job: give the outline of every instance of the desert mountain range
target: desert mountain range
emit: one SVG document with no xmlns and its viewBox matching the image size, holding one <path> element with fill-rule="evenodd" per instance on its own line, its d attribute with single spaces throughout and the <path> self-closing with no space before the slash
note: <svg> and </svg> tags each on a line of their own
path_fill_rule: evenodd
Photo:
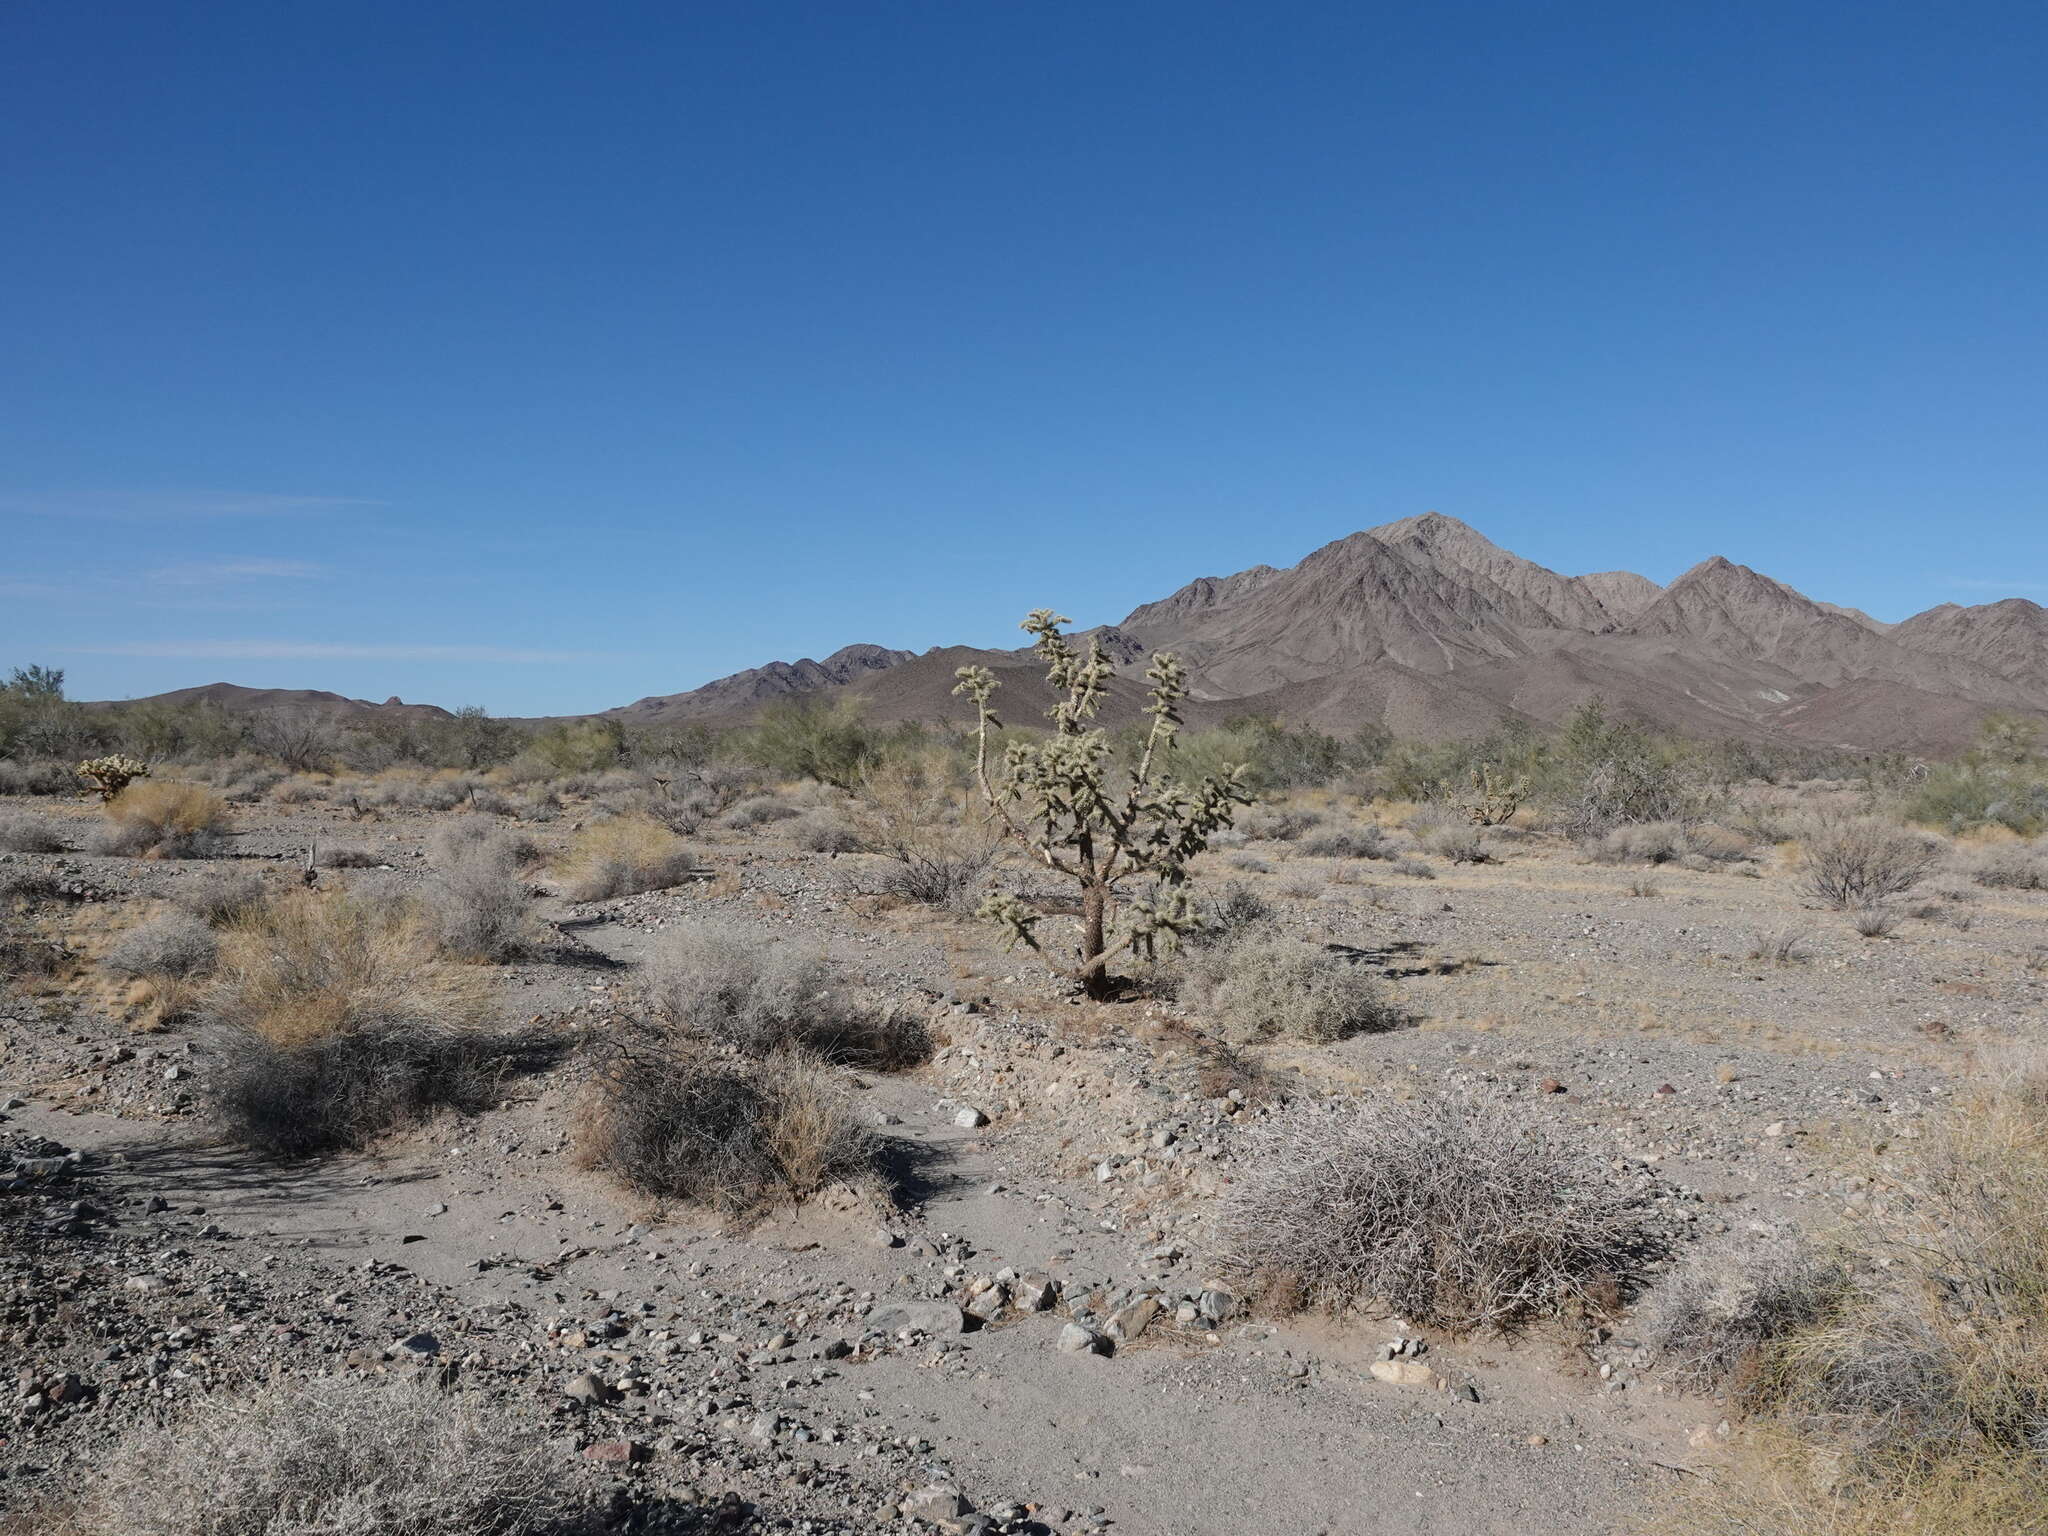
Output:
<svg viewBox="0 0 2048 1536">
<path fill-rule="evenodd" d="M 1192 724 L 1257 713 L 1342 734 L 1377 724 L 1404 738 L 1477 735 L 1507 720 L 1554 725 L 1596 693 L 1616 712 L 1686 735 L 1939 754 L 1964 744 L 1992 709 L 2048 714 L 2048 609 L 2019 597 L 1971 607 L 1945 603 L 1893 625 L 1814 598 L 1716 555 L 1664 586 L 1627 571 L 1565 576 L 1502 549 L 1459 520 L 1433 512 L 1350 535 L 1283 569 L 1261 565 L 1224 577 L 1202 577 L 1098 630 L 1120 673 L 1104 716 L 1112 721 L 1136 709 L 1148 656 L 1162 649 L 1180 653 L 1192 676 Z M 854 643 L 819 661 L 772 662 L 681 693 L 647 698 L 604 713 L 640 723 L 738 724 L 766 703 L 795 696 L 854 697 L 874 720 L 966 718 L 952 692 L 954 668 L 973 661 L 996 668 L 1012 718 L 1033 718 L 1043 696 L 1028 652 L 945 647 L 921 653 Z M 213 686 L 163 698 L 212 697 L 229 707 L 275 707 L 292 701 L 278 691 Z M 410 707 L 307 694 L 299 702 L 336 714 Z"/>
</svg>

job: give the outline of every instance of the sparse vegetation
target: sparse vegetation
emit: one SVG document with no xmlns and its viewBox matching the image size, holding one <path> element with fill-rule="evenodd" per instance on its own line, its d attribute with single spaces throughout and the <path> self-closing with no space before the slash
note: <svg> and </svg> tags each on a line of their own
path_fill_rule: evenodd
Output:
<svg viewBox="0 0 2048 1536">
<path fill-rule="evenodd" d="M 29 812 L 0 808 L 0 852 L 9 853 L 42 854 L 62 852 L 66 845 L 49 819 Z"/>
<path fill-rule="evenodd" d="M 1224 1199 L 1218 1237 L 1237 1268 L 1277 1296 L 1339 1312 L 1380 1304 L 1403 1318 L 1453 1330 L 1509 1327 L 1538 1316 L 1594 1306 L 1599 1296 L 1634 1273 L 1645 1242 L 1642 1211 L 1634 1197 L 1611 1186 L 1597 1160 L 1499 1102 L 1477 1098 L 1429 1097 L 1407 1100 L 1377 1093 L 1330 1108 L 1304 1104 L 1251 1131 L 1243 1170 Z"/>
<path fill-rule="evenodd" d="M 197 1398 L 163 1424 L 133 1431 L 109 1453 L 74 1509 L 47 1512 L 52 1536 L 359 1536 L 568 1536 L 599 1528 L 593 1512 L 553 1466 L 543 1432 L 485 1401 L 406 1379 L 335 1376 Z"/>
<path fill-rule="evenodd" d="M 148 920 L 122 933 L 109 947 L 102 958 L 102 967 L 112 975 L 133 981 L 146 991 L 153 1024 L 162 1025 L 188 1012 L 195 996 L 194 983 L 213 969 L 218 956 L 218 941 L 213 928 L 187 912 L 174 910 Z"/>
<path fill-rule="evenodd" d="M 1841 1260 L 1798 1238 L 1780 1238 L 1736 1255 L 1715 1254 L 1695 1257 L 1677 1270 L 1659 1287 L 1647 1317 L 1646 1340 L 1659 1355 L 1661 1368 L 1682 1386 L 1697 1393 L 1734 1389 L 1738 1396 L 1755 1388 L 1766 1350 L 1824 1322 L 1845 1296 L 1851 1279 Z"/>
<path fill-rule="evenodd" d="M 1214 1024 L 1222 1037 L 1238 1043 L 1277 1038 L 1328 1044 L 1361 1033 L 1382 1032 L 1408 1023 L 1408 1015 L 1388 1000 L 1378 982 L 1353 960 L 1319 946 L 1253 925 L 1226 943 L 1189 947 L 1184 958 L 1181 994 L 1188 1006 Z"/>
<path fill-rule="evenodd" d="M 1362 826 L 1349 826 L 1327 829 L 1305 838 L 1299 844 L 1301 852 L 1313 857 L 1378 860 L 1394 858 L 1394 848 L 1383 829 L 1376 824 Z"/>
<path fill-rule="evenodd" d="M 479 817 L 470 817 L 446 827 L 434 840 L 433 854 L 437 867 L 430 886 L 429 910 L 443 949 L 459 959 L 502 964 L 531 952 L 539 941 L 538 926 L 532 914 L 532 891 L 521 866 L 536 852 L 528 840 Z"/>
<path fill-rule="evenodd" d="M 646 816 L 626 815 L 596 823 L 578 834 L 557 869 L 564 896 L 573 901 L 594 901 L 677 886 L 696 872 L 695 862 L 687 846 L 670 830 Z"/>
<path fill-rule="evenodd" d="M 209 857 L 218 851 L 233 822 L 226 802 L 202 785 L 171 781 L 151 781 L 132 783 L 104 806 L 102 821 L 94 835 L 95 852 L 136 857 L 179 859 Z"/>
<path fill-rule="evenodd" d="M 1925 836 L 1901 829 L 1877 817 L 1863 816 L 1816 821 L 1802 837 L 1804 886 L 1808 893 L 1836 909 L 1865 909 L 1907 892 L 1931 871 L 1939 856 L 1939 847 Z"/>
<path fill-rule="evenodd" d="M 820 1060 L 889 1070 L 917 1064 L 928 1056 L 931 1042 L 919 1020 L 858 1002 L 839 982 L 823 951 L 717 924 L 704 924 L 676 934 L 653 964 L 646 993 L 659 1016 L 677 1030 L 758 1060 L 796 1052 Z"/>
</svg>

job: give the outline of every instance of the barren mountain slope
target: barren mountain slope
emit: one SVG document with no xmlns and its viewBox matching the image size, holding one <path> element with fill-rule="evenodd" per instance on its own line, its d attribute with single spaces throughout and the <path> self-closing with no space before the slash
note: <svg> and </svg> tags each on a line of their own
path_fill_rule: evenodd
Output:
<svg viewBox="0 0 2048 1536">
<path fill-rule="evenodd" d="M 2036 692 L 2048 695 L 2048 608 L 2025 599 L 2009 598 L 1995 603 L 1964 607 L 1949 602 L 1911 617 L 1892 627 L 1890 636 L 1901 645 L 1917 651 L 1965 659 Z"/>
</svg>

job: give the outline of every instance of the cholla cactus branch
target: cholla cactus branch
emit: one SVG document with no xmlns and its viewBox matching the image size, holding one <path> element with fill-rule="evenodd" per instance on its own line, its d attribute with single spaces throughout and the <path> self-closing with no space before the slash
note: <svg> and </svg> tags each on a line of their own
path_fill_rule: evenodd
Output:
<svg viewBox="0 0 2048 1536">
<path fill-rule="evenodd" d="M 1059 630 L 1068 620 L 1042 608 L 1023 621 L 1056 694 L 1049 739 L 1007 742 L 999 765 L 991 761 L 991 729 L 1000 727 L 991 704 L 998 682 L 986 667 L 962 667 L 955 692 L 973 700 L 978 716 L 976 773 L 992 821 L 1037 862 L 1079 884 L 1082 899 L 1081 938 L 1067 973 L 1094 997 L 1110 993 L 1109 961 L 1128 951 L 1149 958 L 1197 925 L 1187 890 L 1188 863 L 1249 799 L 1241 768 L 1186 784 L 1166 771 L 1187 690 L 1185 669 L 1171 653 L 1156 654 L 1148 668 L 1150 726 L 1136 767 L 1118 780 L 1107 734 L 1092 725 L 1113 669 L 1098 636 L 1083 656 Z M 1043 918 L 1015 896 L 1004 892 L 984 901 L 981 915 L 1006 927 L 1010 942 L 1046 953 L 1036 931 Z M 1121 935 L 1111 942 L 1110 929 L 1119 899 L 1126 903 Z M 1143 892 L 1124 898 L 1124 886 L 1142 880 Z"/>
<path fill-rule="evenodd" d="M 90 780 L 103 802 L 110 802 L 136 778 L 147 776 L 149 770 L 147 764 L 125 755 L 116 754 L 81 762 L 76 769 L 78 776 Z"/>
</svg>

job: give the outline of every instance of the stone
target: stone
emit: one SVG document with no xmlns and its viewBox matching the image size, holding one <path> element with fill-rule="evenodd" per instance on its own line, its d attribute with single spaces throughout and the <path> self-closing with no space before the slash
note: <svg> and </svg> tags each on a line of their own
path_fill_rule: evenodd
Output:
<svg viewBox="0 0 2048 1536">
<path fill-rule="evenodd" d="M 397 1342 L 394 1348 L 401 1353 L 416 1356 L 431 1356 L 440 1353 L 440 1342 L 431 1334 L 422 1332 L 407 1337 Z"/>
<path fill-rule="evenodd" d="M 593 1372 L 585 1372 L 572 1380 L 564 1389 L 565 1395 L 587 1406 L 603 1405 L 617 1401 L 620 1395 L 612 1386 Z"/>
<path fill-rule="evenodd" d="M 949 1302 L 907 1301 L 878 1306 L 867 1318 L 866 1325 L 870 1330 L 890 1334 L 898 1333 L 907 1329 L 934 1336 L 951 1336 L 965 1332 L 965 1318 L 959 1306 Z"/>
<path fill-rule="evenodd" d="M 1128 1343 L 1140 1338 L 1160 1310 L 1160 1303 L 1156 1297 L 1144 1297 L 1112 1313 L 1104 1325 L 1104 1333 L 1119 1343 Z"/>
<path fill-rule="evenodd" d="M 1545 1094 L 1558 1094 L 1566 1091 L 1565 1085 L 1553 1077 L 1545 1077 L 1538 1085 L 1538 1091 Z"/>
<path fill-rule="evenodd" d="M 953 1123 L 958 1127 L 966 1129 L 980 1128 L 988 1124 L 988 1116 L 979 1109 L 970 1106 L 961 1108 L 954 1117 Z"/>
<path fill-rule="evenodd" d="M 1103 1354 L 1107 1352 L 1108 1341 L 1090 1329 L 1078 1323 L 1070 1322 L 1063 1327 L 1056 1340 L 1056 1348 L 1062 1353 L 1078 1353 Z"/>
<path fill-rule="evenodd" d="M 1368 1368 L 1372 1378 L 1387 1384 L 1421 1386 L 1435 1386 L 1438 1379 L 1435 1371 L 1430 1367 L 1409 1359 L 1395 1359 L 1372 1362 Z"/>
<path fill-rule="evenodd" d="M 1232 1292 L 1211 1286 L 1200 1294 L 1196 1304 L 1202 1318 L 1212 1324 L 1218 1324 L 1228 1319 L 1236 1309 L 1239 1300 Z"/>
<path fill-rule="evenodd" d="M 903 1499 L 900 1509 L 904 1516 L 944 1527 L 960 1527 L 972 1512 L 972 1505 L 957 1489 L 941 1484 L 932 1484 L 917 1490 Z"/>
<path fill-rule="evenodd" d="M 1050 1277 L 1034 1272 L 1023 1276 L 1015 1282 L 1012 1293 L 1013 1304 L 1021 1311 L 1040 1312 L 1050 1309 L 1057 1302 L 1058 1286 Z"/>
<path fill-rule="evenodd" d="M 967 1314 L 983 1322 L 991 1322 L 1000 1317 L 1006 1308 L 1008 1301 L 1007 1288 L 999 1283 L 990 1286 L 971 1299 L 964 1309 Z"/>
<path fill-rule="evenodd" d="M 610 1465 L 630 1465 L 646 1460 L 651 1453 L 648 1447 L 638 1442 L 625 1440 L 596 1442 L 581 1453 L 586 1460 L 596 1463 Z"/>
</svg>

